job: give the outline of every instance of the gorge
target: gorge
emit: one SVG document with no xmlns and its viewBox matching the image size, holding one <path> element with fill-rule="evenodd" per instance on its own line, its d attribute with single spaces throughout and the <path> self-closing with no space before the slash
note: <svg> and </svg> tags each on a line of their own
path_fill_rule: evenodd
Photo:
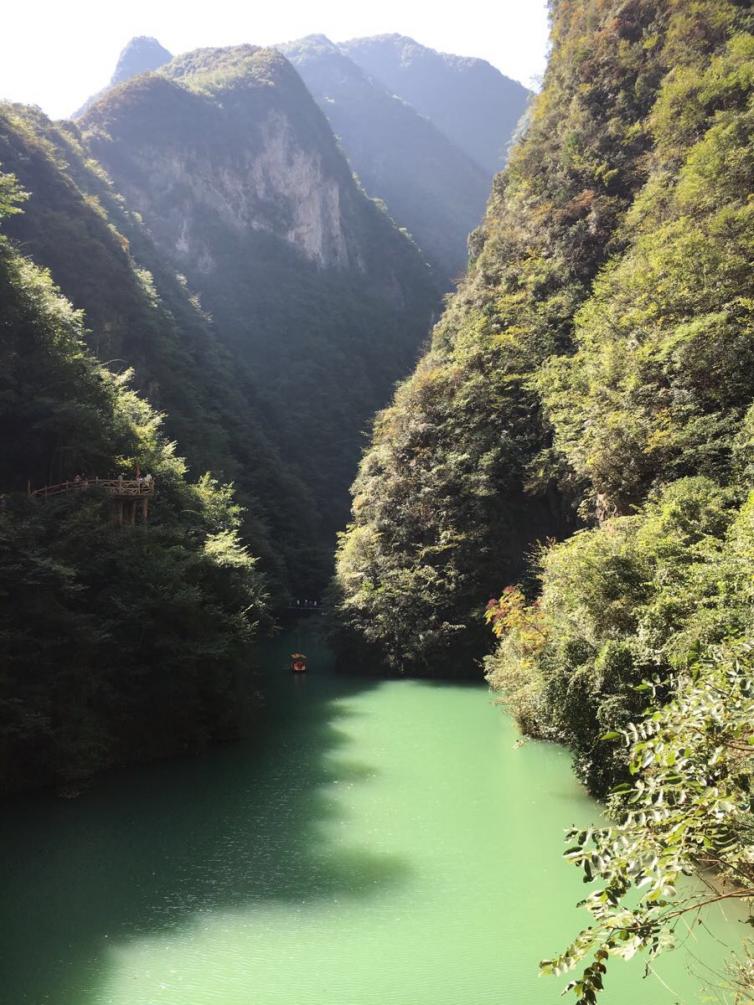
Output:
<svg viewBox="0 0 754 1005">
<path fill-rule="evenodd" d="M 0 735 L 1 845 L 14 870 L 4 911 L 14 947 L 6 978 L 9 1004 L 124 1005 L 297 1002 L 546 1002 L 564 990 L 579 1005 L 754 1000 L 751 952 L 754 666 L 754 343 L 752 339 L 754 12 L 741 0 L 552 0 L 550 63 L 536 96 L 482 60 L 436 52 L 399 33 L 337 41 L 318 33 L 272 47 L 236 44 L 172 54 L 152 37 L 133 39 L 108 85 L 68 120 L 52 122 L 38 107 L 0 104 L 0 594 Z M 118 519 L 112 497 L 125 486 L 150 489 L 137 518 Z M 305 650 L 310 672 L 291 676 L 290 653 Z"/>
</svg>

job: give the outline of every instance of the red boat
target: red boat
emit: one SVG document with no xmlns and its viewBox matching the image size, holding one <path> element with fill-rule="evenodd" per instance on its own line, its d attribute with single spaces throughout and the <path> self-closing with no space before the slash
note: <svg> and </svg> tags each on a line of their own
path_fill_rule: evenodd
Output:
<svg viewBox="0 0 754 1005">
<path fill-rule="evenodd" d="M 295 673 L 305 673 L 307 670 L 307 658 L 304 654 L 298 653 L 291 654 L 291 670 Z"/>
</svg>

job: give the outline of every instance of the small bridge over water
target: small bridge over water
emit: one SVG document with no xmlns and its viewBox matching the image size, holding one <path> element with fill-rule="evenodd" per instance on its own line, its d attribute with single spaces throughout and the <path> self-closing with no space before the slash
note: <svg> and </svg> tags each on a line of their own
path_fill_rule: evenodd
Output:
<svg viewBox="0 0 754 1005">
<path fill-rule="evenodd" d="M 113 522 L 118 525 L 136 525 L 137 513 L 141 515 L 142 522 L 147 522 L 149 499 L 155 495 L 155 480 L 147 476 L 133 479 L 125 479 L 121 477 L 113 479 L 89 478 L 78 478 L 32 490 L 31 485 L 27 488 L 29 496 L 44 499 L 68 493 L 82 492 L 91 489 L 103 491 L 110 496 L 112 504 Z"/>
</svg>

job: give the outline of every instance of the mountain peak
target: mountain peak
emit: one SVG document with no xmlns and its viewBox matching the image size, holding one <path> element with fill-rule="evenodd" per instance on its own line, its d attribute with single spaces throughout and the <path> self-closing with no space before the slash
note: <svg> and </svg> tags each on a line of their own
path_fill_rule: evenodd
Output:
<svg viewBox="0 0 754 1005">
<path fill-rule="evenodd" d="M 335 52 L 338 51 L 338 47 L 326 35 L 319 33 L 314 33 L 296 40 L 293 44 L 311 46 L 316 46 L 323 49 Z"/>
<path fill-rule="evenodd" d="M 113 75 L 110 82 L 111 86 L 121 83 L 143 73 L 156 70 L 168 62 L 173 58 L 171 53 L 161 45 L 156 38 L 145 36 L 139 36 L 131 39 L 121 52 Z"/>
</svg>

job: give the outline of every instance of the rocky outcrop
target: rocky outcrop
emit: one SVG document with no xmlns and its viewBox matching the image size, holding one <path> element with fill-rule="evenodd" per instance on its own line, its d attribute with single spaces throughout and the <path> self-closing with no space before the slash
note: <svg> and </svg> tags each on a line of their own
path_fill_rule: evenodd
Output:
<svg viewBox="0 0 754 1005">
<path fill-rule="evenodd" d="M 172 54 L 153 37 L 140 36 L 131 39 L 121 52 L 109 85 L 87 99 L 82 106 L 71 115 L 73 121 L 83 117 L 90 108 L 106 94 L 109 89 L 146 72 L 155 71 L 172 59 Z"/>
<path fill-rule="evenodd" d="M 491 177 L 425 117 L 365 72 L 326 37 L 318 35 L 280 46 L 281 51 L 291 60 L 331 124 L 353 168 L 368 193 L 383 199 L 392 217 L 408 229 L 431 262 L 445 289 L 465 269 L 467 258 L 467 237 L 482 219 Z"/>
</svg>

